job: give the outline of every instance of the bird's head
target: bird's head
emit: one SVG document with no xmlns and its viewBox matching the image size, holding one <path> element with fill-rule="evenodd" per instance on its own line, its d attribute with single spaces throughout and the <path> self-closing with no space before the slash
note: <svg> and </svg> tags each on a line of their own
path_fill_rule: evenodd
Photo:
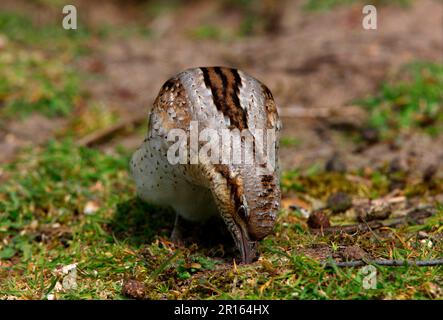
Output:
<svg viewBox="0 0 443 320">
<path fill-rule="evenodd" d="M 223 191 L 221 187 L 220 189 L 223 194 L 218 195 L 216 190 L 215 198 L 218 198 L 219 208 L 220 213 L 233 237 L 237 247 L 240 252 L 243 263 L 250 263 L 258 258 L 258 254 L 257 250 L 258 242 L 272 232 L 280 205 L 280 191 L 278 178 L 278 174 L 257 174 L 256 168 L 241 168 L 233 172 L 225 166 L 221 171 L 225 178 L 228 193 Z"/>
</svg>

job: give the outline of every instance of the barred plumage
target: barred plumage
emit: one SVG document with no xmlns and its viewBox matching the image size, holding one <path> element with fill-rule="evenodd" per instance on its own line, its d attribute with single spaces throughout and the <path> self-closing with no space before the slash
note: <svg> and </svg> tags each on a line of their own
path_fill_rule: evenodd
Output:
<svg viewBox="0 0 443 320">
<path fill-rule="evenodd" d="M 274 167 L 270 158 L 264 154 L 262 163 L 216 163 L 209 161 L 191 162 L 191 153 L 204 145 L 204 141 L 200 141 L 192 148 L 192 123 L 197 123 L 199 135 L 206 129 L 212 129 L 220 133 L 222 129 L 232 130 L 236 129 L 248 133 L 239 140 L 241 149 L 257 152 L 262 141 L 257 132 L 268 130 L 275 130 L 275 145 L 266 142 L 266 146 L 278 153 L 278 136 L 281 126 L 277 111 L 272 95 L 266 86 L 254 78 L 239 70 L 222 67 L 201 67 L 187 70 L 169 79 L 162 87 L 155 101 L 149 117 L 149 132 L 141 147 L 134 154 L 131 163 L 131 170 L 137 185 L 137 190 L 141 198 L 149 202 L 173 207 L 178 216 L 188 220 L 199 221 L 217 214 L 221 215 L 233 236 L 245 262 L 251 262 L 256 256 L 255 252 L 256 242 L 271 232 L 280 206 L 280 195 L 278 165 L 278 157 Z M 176 142 L 167 138 L 174 129 L 180 129 L 187 133 L 186 143 L 191 144 L 185 163 L 172 164 L 168 156 L 170 149 Z M 248 136 L 252 142 L 252 149 L 248 148 Z M 232 158 L 237 150 L 229 149 Z M 172 235 L 177 236 L 177 224 Z M 210 156 L 206 154 L 203 158 L 207 160 Z"/>
</svg>

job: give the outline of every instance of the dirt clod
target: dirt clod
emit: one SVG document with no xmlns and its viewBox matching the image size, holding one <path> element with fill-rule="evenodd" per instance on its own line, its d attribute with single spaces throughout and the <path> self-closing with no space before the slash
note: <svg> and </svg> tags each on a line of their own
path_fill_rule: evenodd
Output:
<svg viewBox="0 0 443 320">
<path fill-rule="evenodd" d="M 321 211 L 314 211 L 309 217 L 307 223 L 310 228 L 314 229 L 329 228 L 331 225 L 328 217 Z"/>
<path fill-rule="evenodd" d="M 122 288 L 122 295 L 126 296 L 126 297 L 134 299 L 141 300 L 146 298 L 146 289 L 145 285 L 141 282 L 133 279 L 126 279 L 128 280 L 124 280 Z"/>
<path fill-rule="evenodd" d="M 356 260 L 361 260 L 365 258 L 367 254 L 366 253 L 363 249 L 356 245 L 352 245 L 354 246 L 347 246 L 343 248 L 340 252 L 341 257 L 345 260 L 347 261 Z"/>
</svg>

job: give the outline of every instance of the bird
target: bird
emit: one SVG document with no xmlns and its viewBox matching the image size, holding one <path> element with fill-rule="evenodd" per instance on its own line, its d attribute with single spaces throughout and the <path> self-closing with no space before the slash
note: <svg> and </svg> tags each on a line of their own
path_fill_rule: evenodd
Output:
<svg viewBox="0 0 443 320">
<path fill-rule="evenodd" d="M 282 126 L 272 93 L 267 86 L 245 72 L 234 68 L 215 66 L 190 68 L 175 75 L 163 84 L 150 110 L 148 120 L 148 133 L 130 160 L 130 170 L 135 183 L 138 196 L 144 201 L 161 206 L 172 207 L 176 215 L 171 237 L 174 242 L 181 242 L 187 221 L 200 222 L 219 216 L 232 236 L 241 257 L 241 263 L 249 264 L 259 259 L 258 243 L 273 231 L 281 201 L 278 154 L 280 133 Z M 211 133 L 210 138 L 202 139 L 204 131 Z M 256 152 L 259 156 L 253 154 L 246 160 L 248 152 Z M 222 140 L 228 132 L 231 140 Z"/>
</svg>

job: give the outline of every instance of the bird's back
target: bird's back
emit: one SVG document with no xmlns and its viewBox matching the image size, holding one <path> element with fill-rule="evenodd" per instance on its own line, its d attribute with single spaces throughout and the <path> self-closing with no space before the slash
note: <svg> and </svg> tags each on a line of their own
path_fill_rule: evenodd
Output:
<svg viewBox="0 0 443 320">
<path fill-rule="evenodd" d="M 233 68 L 219 67 L 202 67 L 185 70 L 164 83 L 154 104 L 153 113 L 159 113 L 165 116 L 160 119 L 156 118 L 155 121 L 167 122 L 169 127 L 176 125 L 188 127 L 191 120 L 198 121 L 201 128 L 206 126 L 242 130 L 250 128 L 273 128 L 279 125 L 276 107 L 272 95 L 267 87 L 259 81 L 246 73 Z"/>
<path fill-rule="evenodd" d="M 201 163 L 193 164 L 188 150 L 187 164 L 181 165 L 172 165 L 168 159 L 168 151 L 175 142 L 167 138 L 173 128 L 186 132 L 188 147 L 192 148 L 192 144 L 189 140 L 191 136 L 191 127 L 196 124 L 198 133 L 207 128 L 218 130 L 223 129 L 245 131 L 252 131 L 252 129 L 274 129 L 279 132 L 280 125 L 274 100 L 268 88 L 259 81 L 245 73 L 236 69 L 221 67 L 203 67 L 185 70 L 164 83 L 155 101 L 150 114 L 148 135 L 139 152 L 146 155 L 134 157 L 134 162 L 144 163 L 145 171 L 138 180 L 143 180 L 142 192 L 146 195 L 146 200 L 153 202 L 163 199 L 162 202 L 176 201 L 180 194 L 188 194 L 190 189 L 193 185 L 210 189 L 212 184 L 208 176 L 214 175 L 215 180 L 221 174 L 227 178 L 225 173 L 235 171 L 237 167 L 247 175 L 256 175 L 256 166 L 251 165 L 249 170 L 244 165 L 222 164 L 213 164 L 202 166 Z M 251 188 L 261 188 L 260 185 L 251 182 Z M 201 148 L 206 142 L 198 141 L 197 147 Z M 278 185 L 278 177 L 273 181 Z"/>
</svg>

